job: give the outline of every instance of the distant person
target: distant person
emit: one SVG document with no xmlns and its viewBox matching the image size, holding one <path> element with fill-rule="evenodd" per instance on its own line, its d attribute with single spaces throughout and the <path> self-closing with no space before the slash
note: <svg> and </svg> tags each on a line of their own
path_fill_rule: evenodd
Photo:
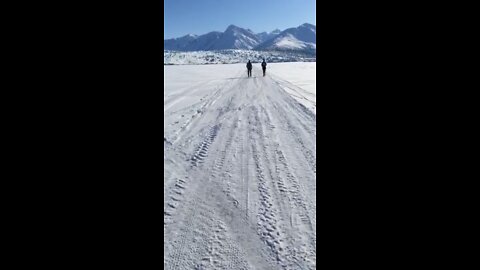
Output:
<svg viewBox="0 0 480 270">
<path fill-rule="evenodd" d="M 247 68 L 247 73 L 248 77 L 251 77 L 252 65 L 250 61 L 251 60 L 249 60 L 246 66 Z"/>
<path fill-rule="evenodd" d="M 263 72 L 263 76 L 265 76 L 267 63 L 266 62 L 264 58 L 263 61 L 261 64 Z"/>
</svg>

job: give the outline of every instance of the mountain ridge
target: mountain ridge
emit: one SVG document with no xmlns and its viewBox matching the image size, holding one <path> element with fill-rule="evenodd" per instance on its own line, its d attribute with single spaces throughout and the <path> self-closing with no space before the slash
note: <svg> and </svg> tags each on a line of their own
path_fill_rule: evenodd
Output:
<svg viewBox="0 0 480 270">
<path fill-rule="evenodd" d="M 243 28 L 232 24 L 228 26 L 224 32 L 212 31 L 202 35 L 195 35 L 189 34 L 178 38 L 168 39 L 164 40 L 164 50 L 179 51 L 206 51 L 217 50 L 234 49 L 261 50 L 295 51 L 316 52 L 316 26 L 308 23 L 305 23 L 299 26 L 286 29 L 282 31 L 278 29 L 268 32 L 254 33 L 252 30 Z"/>
</svg>

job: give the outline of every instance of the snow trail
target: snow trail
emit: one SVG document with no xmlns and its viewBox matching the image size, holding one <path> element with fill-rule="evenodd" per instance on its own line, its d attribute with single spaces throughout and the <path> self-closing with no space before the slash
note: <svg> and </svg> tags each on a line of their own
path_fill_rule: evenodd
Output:
<svg viewBox="0 0 480 270">
<path fill-rule="evenodd" d="M 316 115 L 298 102 L 280 86 L 278 82 L 268 74 L 262 78 L 261 69 L 254 67 L 253 77 L 247 78 L 245 68 L 240 68 L 225 67 L 228 80 L 213 80 L 193 86 L 189 92 L 187 87 L 181 89 L 183 101 L 170 97 L 164 101 L 164 110 L 166 115 L 165 138 L 164 175 L 164 269 L 316 269 Z M 189 93 L 203 92 L 201 100 L 185 97 Z M 209 89 L 199 89 L 202 85 Z"/>
</svg>

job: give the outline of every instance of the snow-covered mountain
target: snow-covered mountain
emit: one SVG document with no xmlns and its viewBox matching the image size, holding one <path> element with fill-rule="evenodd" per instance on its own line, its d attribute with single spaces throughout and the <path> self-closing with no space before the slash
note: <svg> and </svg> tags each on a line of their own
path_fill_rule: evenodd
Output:
<svg viewBox="0 0 480 270">
<path fill-rule="evenodd" d="M 305 23 L 296 28 L 290 28 L 283 31 L 274 37 L 262 43 L 255 47 L 256 50 L 281 50 L 296 51 L 315 52 L 316 48 L 316 26 L 311 24 Z"/>
<path fill-rule="evenodd" d="M 224 32 L 210 32 L 206 34 L 198 36 L 186 36 L 181 38 L 164 40 L 164 50 L 187 51 L 205 51 L 212 50 L 235 49 L 251 49 L 261 43 L 260 38 L 250 30 L 241 28 L 231 24 Z"/>
<path fill-rule="evenodd" d="M 176 49 L 179 51 L 193 51 L 208 50 L 212 50 L 217 42 L 221 38 L 222 34 L 221 32 L 211 32 L 204 35 L 199 36 L 196 38 L 187 43 L 182 49 Z M 169 49 L 166 47 L 163 48 L 166 50 L 175 50 L 173 49 Z"/>
<path fill-rule="evenodd" d="M 275 37 L 282 32 L 280 31 L 282 30 L 276 29 L 274 31 L 270 32 L 262 32 L 257 34 L 257 37 L 261 40 L 259 41 L 264 42 Z"/>
<path fill-rule="evenodd" d="M 178 38 L 164 40 L 164 47 L 167 48 L 169 49 L 167 50 L 183 50 L 189 43 L 197 38 L 197 36 L 195 35 L 188 34 L 188 35 Z"/>
<path fill-rule="evenodd" d="M 238 27 L 234 25 L 230 25 L 226 30 L 220 37 L 218 41 L 217 40 L 212 48 L 216 50 L 231 49 L 251 49 L 259 44 L 260 42 L 259 38 L 250 30 L 245 29 Z"/>
<path fill-rule="evenodd" d="M 256 34 L 251 30 L 242 28 L 231 24 L 224 32 L 211 32 L 200 36 L 188 35 L 180 38 L 164 40 L 164 49 L 174 51 L 207 51 L 216 50 L 239 49 L 270 50 L 286 50 L 290 51 L 315 52 L 316 48 L 316 26 L 307 23 L 295 28 L 291 28 L 281 31 L 277 29 L 271 32 L 264 32 Z"/>
</svg>

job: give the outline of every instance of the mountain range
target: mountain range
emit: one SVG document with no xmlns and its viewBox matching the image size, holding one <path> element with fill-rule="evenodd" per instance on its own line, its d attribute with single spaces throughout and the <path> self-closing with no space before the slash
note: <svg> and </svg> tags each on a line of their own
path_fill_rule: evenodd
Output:
<svg viewBox="0 0 480 270">
<path fill-rule="evenodd" d="M 213 31 L 203 35 L 188 35 L 178 38 L 164 40 L 164 50 L 179 51 L 204 51 L 234 49 L 261 50 L 282 51 L 291 51 L 316 52 L 316 26 L 311 24 L 306 23 L 296 27 L 287 29 L 283 31 L 277 29 L 270 32 L 262 32 L 257 34 L 250 30 L 233 25 L 228 26 L 224 32 Z"/>
</svg>

